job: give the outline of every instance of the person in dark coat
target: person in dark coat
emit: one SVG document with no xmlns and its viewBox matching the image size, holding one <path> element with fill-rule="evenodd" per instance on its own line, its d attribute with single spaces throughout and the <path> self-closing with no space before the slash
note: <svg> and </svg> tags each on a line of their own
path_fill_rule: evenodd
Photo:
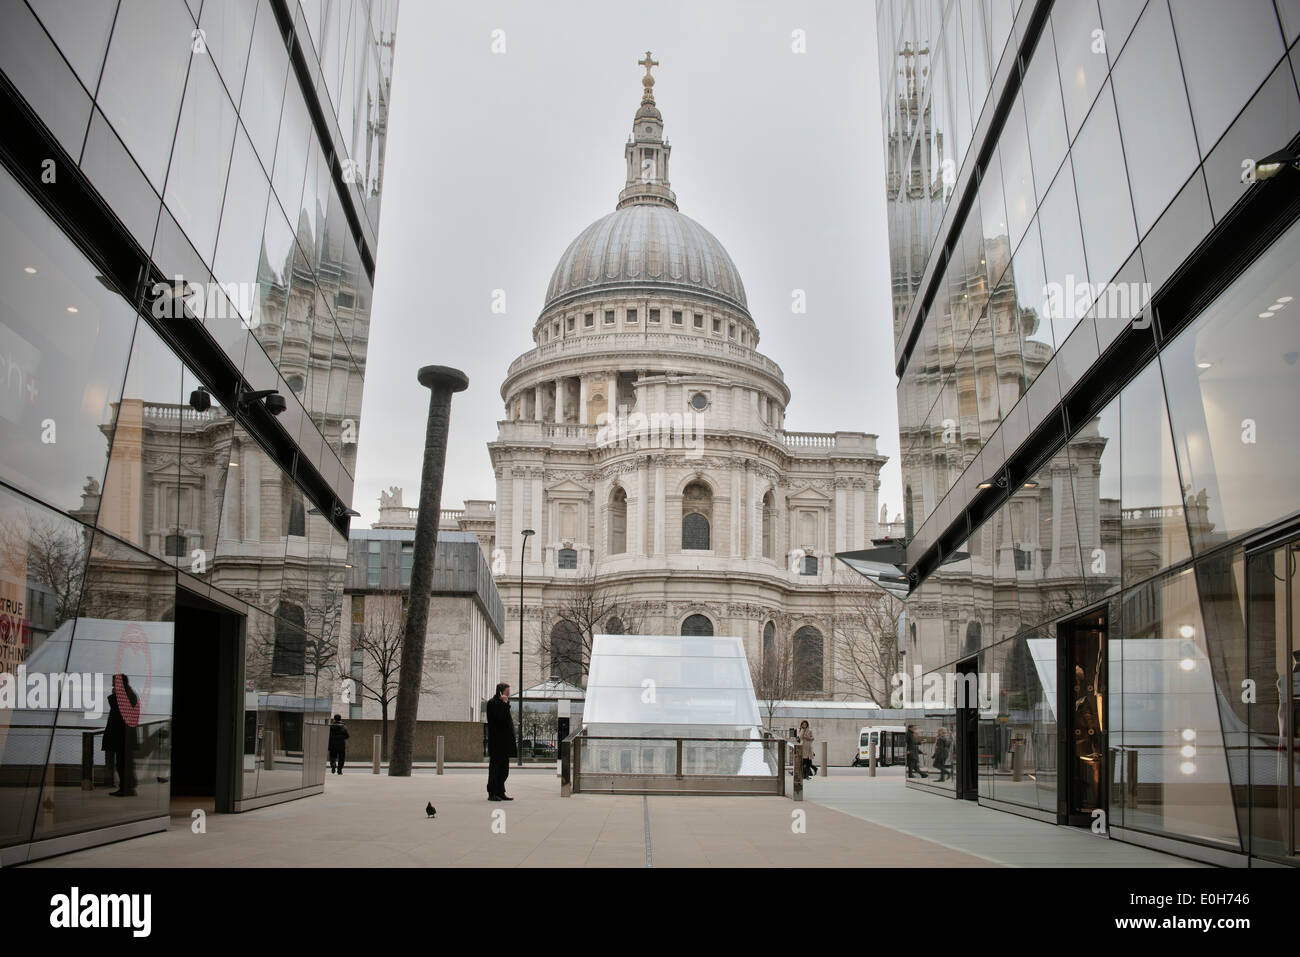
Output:
<svg viewBox="0 0 1300 957">
<path fill-rule="evenodd" d="M 134 728 L 138 721 L 138 697 L 124 674 L 114 674 L 113 679 L 114 690 L 108 697 L 109 713 L 100 750 L 113 753 L 118 782 L 118 790 L 110 792 L 110 796 L 120 797 L 136 795 L 132 750 L 135 735 Z M 123 711 L 131 715 L 133 719 L 129 726 Z"/>
<path fill-rule="evenodd" d="M 928 778 L 928 774 L 920 770 L 919 757 L 919 744 L 914 725 L 908 724 L 906 730 L 906 772 L 908 778 L 918 776 Z"/>
<path fill-rule="evenodd" d="M 341 774 L 344 766 L 346 747 L 346 742 L 350 735 L 339 714 L 335 714 L 329 728 L 328 751 L 331 772 Z"/>
<path fill-rule="evenodd" d="M 939 782 L 945 781 L 948 775 L 948 760 L 950 749 L 950 742 L 946 728 L 940 727 L 937 733 L 933 758 L 933 765 L 940 773 Z"/>
<path fill-rule="evenodd" d="M 517 755 L 517 744 L 509 702 L 510 686 L 504 682 L 496 685 L 496 693 L 486 706 L 488 732 L 489 772 L 487 784 L 488 800 L 493 801 L 509 801 L 514 799 L 505 794 L 505 782 L 509 772 L 509 760 Z"/>
</svg>

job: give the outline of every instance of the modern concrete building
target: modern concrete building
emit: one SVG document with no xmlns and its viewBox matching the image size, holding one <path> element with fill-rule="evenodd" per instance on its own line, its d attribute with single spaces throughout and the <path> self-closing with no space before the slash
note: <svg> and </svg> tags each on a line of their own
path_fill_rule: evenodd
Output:
<svg viewBox="0 0 1300 957">
<path fill-rule="evenodd" d="M 1223 4 L 1193 0 L 1004 0 L 934 3 L 882 0 L 877 5 L 906 547 L 865 549 L 845 559 L 866 572 L 893 563 L 907 579 L 904 668 L 940 678 L 955 673 L 1001 677 L 993 706 L 938 709 L 922 729 L 924 766 L 939 724 L 950 726 L 957 773 L 945 793 L 1061 824 L 1104 826 L 1111 837 L 1222 863 L 1297 862 L 1300 822 L 1295 551 L 1300 542 L 1297 291 L 1300 287 L 1300 184 L 1278 150 L 1296 154 L 1300 117 L 1296 80 L 1300 18 L 1293 4 L 1260 0 Z"/>
<path fill-rule="evenodd" d="M 324 785 L 324 725 L 333 687 L 374 273 L 397 3 L 384 0 L 109 3 L 6 3 L 0 46 L 0 102 L 5 130 L 0 149 L 0 232 L 5 270 L 0 336 L 5 388 L 0 391 L 0 860 L 7 864 L 163 829 L 173 805 L 237 811 L 317 793 Z M 66 674 L 89 679 L 92 697 L 30 695 L 32 677 Z M 104 699 L 116 684 L 122 719 L 110 718 Z"/>
<path fill-rule="evenodd" d="M 435 556 L 434 577 L 426 636 L 425 664 L 417 715 L 420 725 L 436 724 L 430 735 L 442 734 L 460 745 L 449 759 L 482 760 L 483 705 L 491 696 L 499 679 L 504 613 L 501 599 L 477 537 L 469 532 L 439 530 Z M 344 585 L 343 620 L 351 623 L 339 645 L 340 685 L 335 694 L 335 712 L 348 716 L 356 730 L 369 730 L 383 719 L 383 702 L 390 702 L 389 717 L 393 717 L 414 549 L 414 529 L 353 529 L 348 540 L 349 567 Z M 427 757 L 417 746 L 417 759 Z"/>
</svg>

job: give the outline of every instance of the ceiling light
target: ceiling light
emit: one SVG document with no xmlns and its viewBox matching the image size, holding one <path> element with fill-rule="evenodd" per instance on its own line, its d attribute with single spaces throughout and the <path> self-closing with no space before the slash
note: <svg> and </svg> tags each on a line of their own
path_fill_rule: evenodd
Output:
<svg viewBox="0 0 1300 957">
<path fill-rule="evenodd" d="M 1258 318 L 1263 319 L 1269 319 L 1274 316 L 1274 312 L 1270 311 L 1265 311 L 1258 314 Z"/>
<path fill-rule="evenodd" d="M 24 267 L 24 272 L 29 275 L 36 275 L 37 271 L 36 267 L 32 266 Z"/>
<path fill-rule="evenodd" d="M 1185 758 L 1189 759 L 1195 757 L 1196 751 L 1194 747 L 1190 745 L 1185 745 L 1180 750 L 1180 754 Z"/>
<path fill-rule="evenodd" d="M 1179 632 L 1180 636 L 1186 639 L 1194 638 L 1195 632 L 1195 627 L 1189 624 L 1180 625 Z"/>
<path fill-rule="evenodd" d="M 1180 662 L 1180 668 L 1186 672 L 1190 672 L 1196 669 L 1196 663 L 1194 659 L 1190 658 L 1183 658 Z"/>
<path fill-rule="evenodd" d="M 1022 487 L 1026 489 L 1034 489 L 1039 487 L 1039 482 L 1031 480 L 1025 482 Z"/>
<path fill-rule="evenodd" d="M 78 308 L 74 306 L 67 306 L 66 311 L 70 314 L 75 314 L 79 312 Z"/>
<path fill-rule="evenodd" d="M 1182 731 L 1181 736 L 1184 741 L 1190 742 L 1195 740 L 1197 736 L 1195 730 L 1191 728 L 1187 728 Z"/>
<path fill-rule="evenodd" d="M 1207 361 L 1203 360 L 1197 363 L 1197 367 L 1200 369 L 1207 369 L 1212 367 L 1214 363 Z"/>
<path fill-rule="evenodd" d="M 1282 296 L 1278 297 L 1277 301 L 1281 303 L 1288 303 L 1292 301 L 1293 297 L 1289 296 Z"/>
<path fill-rule="evenodd" d="M 1196 765 L 1191 761 L 1185 761 L 1180 766 L 1180 771 L 1185 775 L 1191 775 L 1195 773 L 1196 769 Z"/>
</svg>

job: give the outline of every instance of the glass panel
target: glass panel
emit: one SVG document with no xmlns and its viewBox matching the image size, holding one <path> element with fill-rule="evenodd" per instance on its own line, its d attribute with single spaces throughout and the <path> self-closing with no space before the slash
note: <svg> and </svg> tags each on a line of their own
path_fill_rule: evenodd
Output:
<svg viewBox="0 0 1300 957">
<path fill-rule="evenodd" d="M 158 218 L 160 199 L 100 111 L 96 109 L 92 115 L 80 169 L 90 180 L 142 248 L 147 250 L 152 248 Z"/>
<path fill-rule="evenodd" d="M 1108 56 L 1112 64 L 1120 54 L 1132 29 L 1144 7 L 1148 5 L 1147 0 L 1099 0 L 1101 20 L 1105 33 L 1105 43 Z"/>
<path fill-rule="evenodd" d="M 0 488 L 0 632 L 0 675 L 13 682 L 20 664 L 31 670 L 66 672 L 69 643 L 81 595 L 87 551 L 88 531 L 78 523 Z M 3 810 L 0 814 L 0 847 L 30 840 L 37 813 L 57 716 L 51 701 L 23 701 L 40 707 L 19 707 L 16 700 L 0 709 L 0 774 L 4 775 Z M 80 689 L 82 704 L 90 694 L 87 710 L 97 710 L 104 702 L 92 683 Z M 94 772 L 100 782 L 106 781 L 103 758 L 94 740 L 91 763 L 101 767 Z M 82 744 L 76 742 L 76 756 L 80 764 Z M 60 744 L 66 745 L 67 734 L 60 731 Z M 48 647 L 34 660 L 34 651 Z"/>
<path fill-rule="evenodd" d="M 1151 363 L 1123 391 L 1121 397 L 1122 490 L 1121 539 L 1123 578 L 1126 585 L 1146 578 L 1165 568 L 1190 556 L 1184 507 L 1184 490 L 1180 487 L 1158 363 Z"/>
<path fill-rule="evenodd" d="M 196 56 L 189 77 L 163 199 L 206 263 L 211 261 L 222 203 L 222 190 L 216 186 L 226 182 L 236 122 L 234 110 L 208 57 Z"/>
<path fill-rule="evenodd" d="M 1132 44 L 1113 69 L 1112 79 L 1139 236 L 1146 234 L 1199 159 L 1167 4 L 1149 3 L 1133 34 Z"/>
<path fill-rule="evenodd" d="M 239 111 L 242 122 L 255 149 L 267 170 L 272 167 L 287 73 L 288 55 L 281 32 L 267 0 L 258 0 L 258 10 L 256 15 L 248 64 Z"/>
<path fill-rule="evenodd" d="M 1034 213 L 1037 203 L 1028 143 L 1028 135 L 1022 102 L 1018 94 L 1012 105 L 999 138 L 999 151 L 1002 165 L 1004 196 L 1008 219 L 1007 227 L 1012 247 L 1017 246 Z"/>
<path fill-rule="evenodd" d="M 112 448 L 99 513 L 99 527 L 172 564 L 188 558 L 189 548 L 181 521 L 182 501 L 192 513 L 203 490 L 187 483 L 183 489 L 179 481 L 180 435 L 178 428 L 182 408 L 195 415 L 188 405 L 183 404 L 180 360 L 146 323 L 141 322 L 136 331 L 121 400 L 116 406 L 114 419 L 104 429 Z"/>
<path fill-rule="evenodd" d="M 91 550 L 75 625 L 50 635 L 27 659 L 29 672 L 62 672 L 82 676 L 83 696 L 79 706 L 60 707 L 55 718 L 54 738 L 46 764 L 41 814 L 37 817 L 33 836 L 35 840 L 169 814 L 172 673 L 176 579 L 173 569 L 109 537 L 96 534 Z M 92 787 L 86 790 L 82 780 L 89 769 Z M 108 752 L 112 753 L 113 774 L 108 774 Z M 94 685 L 94 696 L 84 694 L 86 684 Z M 91 679 L 102 675 L 102 684 Z"/>
<path fill-rule="evenodd" d="M 194 23 L 182 0 L 153 0 L 120 5 L 96 101 L 157 190 L 162 188 L 172 147 L 172 133 L 180 107 L 187 72 L 192 58 Z"/>
<path fill-rule="evenodd" d="M 80 155 L 84 136 L 91 113 L 91 101 L 86 91 L 60 57 L 55 46 L 30 11 L 21 5 L 13 5 L 6 10 L 5 29 L 0 32 L 0 68 L 73 159 Z"/>
<path fill-rule="evenodd" d="M 1153 289 L 1158 289 L 1174 273 L 1213 225 L 1206 187 L 1201 173 L 1197 169 L 1141 244 L 1145 274 Z"/>
<path fill-rule="evenodd" d="M 248 326 L 257 327 L 267 315 L 270 277 L 267 263 L 267 287 L 260 285 L 263 230 L 266 219 L 268 183 L 247 136 L 241 128 L 236 136 L 231 162 L 230 186 L 226 189 L 213 265 L 217 281 L 224 284 L 234 283 L 236 294 L 231 300 Z M 226 328 L 224 335 L 213 333 L 219 342 L 244 342 L 244 336 L 234 336 L 235 330 Z M 242 364 L 242 353 L 234 361 Z"/>
<path fill-rule="evenodd" d="M 1223 4 L 1208 0 L 1180 0 L 1170 7 L 1199 143 L 1203 153 L 1208 152 L 1285 52 L 1276 14 L 1270 3 Z"/>
<path fill-rule="evenodd" d="M 97 280 L 97 270 L 7 174 L 0 178 L 0 259 L 6 271 L 0 291 L 0 351 L 5 357 L 6 388 L 0 397 L 0 478 L 89 522 L 95 520 L 107 456 L 104 426 L 112 421 L 113 406 L 120 394 L 136 316 L 124 300 Z"/>
<path fill-rule="evenodd" d="M 86 88 L 91 91 L 96 90 L 118 3 L 101 0 L 33 0 L 29 5 L 39 18 Z"/>
<path fill-rule="evenodd" d="M 1068 145 L 1051 22 L 1044 24 L 1042 35 L 1037 43 L 1024 78 L 1023 89 L 1024 103 L 1032 156 L 1033 174 L 1039 201 L 1043 198 L 1066 152 Z"/>
<path fill-rule="evenodd" d="M 1017 313 L 1013 326 L 1020 335 L 1020 346 L 1026 381 L 1032 383 L 1047 364 L 1053 354 L 1053 335 L 1051 317 L 1043 307 L 1046 282 L 1040 243 L 1039 220 L 1035 218 L 1017 252 L 1013 264 Z"/>
<path fill-rule="evenodd" d="M 1090 277 L 1094 289 L 1110 280 L 1132 251 L 1137 241 L 1127 185 L 1127 177 L 1113 99 L 1107 87 L 1080 133 L 1071 153 L 1074 168 L 1080 218 Z"/>
<path fill-rule="evenodd" d="M 1052 34 L 1055 43 L 1069 136 L 1073 140 L 1100 90 L 1109 68 L 1103 45 L 1099 48 L 1096 41 L 1101 25 L 1095 0 L 1078 0 L 1068 3 L 1054 4 L 1051 11 Z"/>
<path fill-rule="evenodd" d="M 198 22 L 205 45 L 217 69 L 232 100 L 238 100 L 243 84 L 250 46 L 250 41 L 258 0 L 225 0 L 204 5 Z"/>
<path fill-rule="evenodd" d="M 1121 556 L 1120 515 L 1121 510 L 1120 411 L 1120 401 L 1116 398 L 1072 436 L 1067 447 L 1073 481 L 1072 493 L 1088 602 L 1095 600 L 1120 588 Z"/>
<path fill-rule="evenodd" d="M 1295 366 L 1300 354 L 1300 332 L 1293 313 L 1300 308 L 1295 298 L 1300 285 L 1300 226 L 1293 226 L 1191 324 L 1173 340 L 1161 355 L 1169 390 L 1178 457 L 1185 479 L 1189 507 L 1194 507 L 1191 531 L 1198 552 L 1296 512 L 1295 477 L 1300 471 L 1300 456 L 1295 409 Z"/>
<path fill-rule="evenodd" d="M 1050 320 L 1051 336 L 1056 343 L 1064 342 L 1078 321 L 1090 308 L 1092 295 L 1087 277 L 1072 162 L 1067 158 L 1040 209 L 1039 220 L 1044 268 L 1044 282 L 1037 288 L 1038 296 L 1034 301 Z"/>
<path fill-rule="evenodd" d="M 1122 644 L 1122 730 L 1111 733 L 1124 757 L 1122 793 L 1124 826 L 1235 846 L 1239 845 L 1216 692 L 1193 569 L 1188 569 L 1147 582 L 1123 594 L 1119 633 Z"/>
<path fill-rule="evenodd" d="M 1247 774 L 1250 786 L 1249 829 L 1251 853 L 1283 858 L 1296 851 L 1296 821 L 1288 822 L 1288 789 L 1293 796 L 1300 779 L 1296 764 L 1300 749 L 1297 733 L 1297 658 L 1300 654 L 1300 643 L 1297 639 L 1297 616 L 1300 612 L 1300 578 L 1297 574 L 1297 545 L 1294 540 L 1274 549 L 1251 556 L 1248 561 L 1249 637 L 1245 658 L 1247 676 L 1254 682 L 1255 700 L 1246 707 L 1248 727 L 1235 720 L 1232 729 L 1246 732 L 1228 739 L 1238 741 L 1245 736 L 1249 742 L 1249 769 L 1236 769 L 1234 784 Z M 1290 725 L 1292 740 L 1286 740 Z"/>
</svg>

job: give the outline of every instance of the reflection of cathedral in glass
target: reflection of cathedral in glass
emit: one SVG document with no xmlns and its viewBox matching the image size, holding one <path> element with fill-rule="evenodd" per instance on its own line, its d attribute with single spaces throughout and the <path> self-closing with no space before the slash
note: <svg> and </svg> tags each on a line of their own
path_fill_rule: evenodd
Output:
<svg viewBox="0 0 1300 957">
<path fill-rule="evenodd" d="M 879 52 L 908 579 L 904 663 L 925 672 L 999 673 L 1002 700 L 966 730 L 956 714 L 955 792 L 1053 821 L 1079 823 L 1100 806 L 1114 835 L 1143 844 L 1165 836 L 1207 847 L 1199 856 L 1244 852 L 1294 863 L 1297 849 L 1297 654 L 1290 519 L 1298 512 L 1297 336 L 1294 318 L 1300 234 L 1280 195 L 1241 178 L 1239 157 L 1276 150 L 1300 129 L 1300 101 L 1288 49 L 1300 27 L 1265 0 L 1224 8 L 1027 1 L 936 5 L 899 0 L 878 5 Z M 1100 632 L 1099 645 L 1075 696 L 1075 653 L 1083 623 Z M 1249 221 L 1256 257 L 1243 263 L 1230 231 Z M 966 794 L 961 764 L 977 766 Z"/>
<path fill-rule="evenodd" d="M 304 10 L 280 0 L 198 6 L 170 0 L 154 4 L 88 5 L 75 17 L 23 7 L 7 20 L 13 36 L 0 65 L 30 126 L 14 134 L 56 159 L 62 192 L 56 197 L 17 162 L 0 177 L 0 233 L 15 276 L 0 307 L 0 446 L 0 682 L 26 672 L 123 675 L 120 725 L 56 699 L 0 710 L 0 863 L 167 828 L 171 798 L 205 799 L 218 811 L 238 811 L 320 791 L 324 774 L 323 724 L 341 667 L 335 662 L 369 323 L 397 4 L 328 0 Z M 257 396 L 270 390 L 285 400 L 280 412 Z"/>
</svg>

